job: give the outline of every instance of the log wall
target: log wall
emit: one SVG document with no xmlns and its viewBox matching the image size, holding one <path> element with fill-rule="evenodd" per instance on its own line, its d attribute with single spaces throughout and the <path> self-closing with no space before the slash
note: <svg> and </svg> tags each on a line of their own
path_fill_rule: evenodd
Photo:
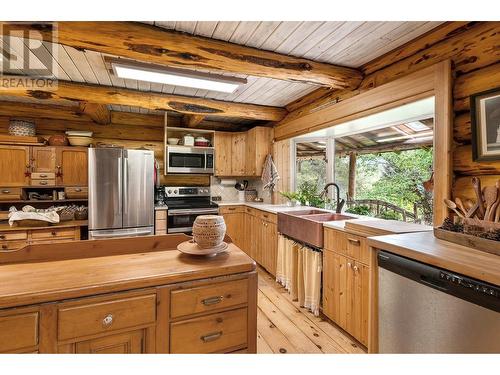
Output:
<svg viewBox="0 0 500 375">
<path fill-rule="evenodd" d="M 454 140 L 453 159 L 453 171 L 455 176 L 453 188 L 453 195 L 463 197 L 474 198 L 470 182 L 472 176 L 480 177 L 484 185 L 491 184 L 500 178 L 500 161 L 494 162 L 472 162 L 470 105 L 469 96 L 476 93 L 495 88 L 500 86 L 500 22 L 451 22 L 435 30 L 365 65 L 362 69 L 366 75 L 361 86 L 361 91 L 380 85 L 422 68 L 447 59 L 452 61 L 453 77 L 453 103 L 454 117 L 453 136 Z"/>
</svg>

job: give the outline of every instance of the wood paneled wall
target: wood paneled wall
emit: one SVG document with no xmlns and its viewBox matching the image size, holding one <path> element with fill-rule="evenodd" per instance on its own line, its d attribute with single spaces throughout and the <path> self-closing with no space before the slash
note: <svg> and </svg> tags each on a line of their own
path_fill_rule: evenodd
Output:
<svg viewBox="0 0 500 375">
<path fill-rule="evenodd" d="M 291 160 L 290 155 L 290 148 L 291 140 L 284 140 L 282 141 L 278 141 L 273 143 L 272 152 L 273 160 L 278 171 L 280 178 L 276 187 L 272 195 L 272 202 L 275 204 L 283 204 L 287 202 L 287 199 L 281 196 L 278 192 L 285 192 L 291 190 L 291 171 L 292 167 L 290 164 Z"/>
</svg>

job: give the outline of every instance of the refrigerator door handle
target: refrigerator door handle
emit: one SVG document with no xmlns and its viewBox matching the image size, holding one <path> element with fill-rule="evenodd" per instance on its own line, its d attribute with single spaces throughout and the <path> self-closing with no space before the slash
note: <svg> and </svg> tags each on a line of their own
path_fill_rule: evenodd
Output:
<svg viewBox="0 0 500 375">
<path fill-rule="evenodd" d="M 128 159 L 125 155 L 124 159 L 123 174 L 123 205 L 124 209 L 123 209 L 125 216 L 128 212 Z"/>
<path fill-rule="evenodd" d="M 118 208 L 118 215 L 122 215 L 122 208 L 123 204 L 122 199 L 123 196 L 122 191 L 122 186 L 121 188 L 119 184 L 118 189 L 118 203 L 119 201 Z M 120 157 L 119 156 L 117 160 L 118 162 L 118 181 L 122 182 L 122 158 Z"/>
</svg>

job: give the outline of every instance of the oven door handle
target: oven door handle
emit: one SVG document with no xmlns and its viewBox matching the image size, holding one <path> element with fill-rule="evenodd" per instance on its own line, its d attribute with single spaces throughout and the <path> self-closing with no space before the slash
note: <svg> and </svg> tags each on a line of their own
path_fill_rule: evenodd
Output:
<svg viewBox="0 0 500 375">
<path fill-rule="evenodd" d="M 177 216 L 195 214 L 201 214 L 199 215 L 206 214 L 216 214 L 218 213 L 218 209 L 214 209 L 210 208 L 212 209 L 186 209 L 172 210 L 168 210 L 167 216 Z"/>
</svg>

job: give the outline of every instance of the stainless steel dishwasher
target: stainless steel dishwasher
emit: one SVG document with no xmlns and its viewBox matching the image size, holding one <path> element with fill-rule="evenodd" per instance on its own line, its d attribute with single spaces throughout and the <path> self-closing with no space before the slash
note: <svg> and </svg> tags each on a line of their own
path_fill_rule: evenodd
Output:
<svg viewBox="0 0 500 375">
<path fill-rule="evenodd" d="M 500 287 L 489 284 L 387 252 L 380 251 L 378 255 L 378 271 L 379 349 L 379 353 L 500 353 Z"/>
</svg>

